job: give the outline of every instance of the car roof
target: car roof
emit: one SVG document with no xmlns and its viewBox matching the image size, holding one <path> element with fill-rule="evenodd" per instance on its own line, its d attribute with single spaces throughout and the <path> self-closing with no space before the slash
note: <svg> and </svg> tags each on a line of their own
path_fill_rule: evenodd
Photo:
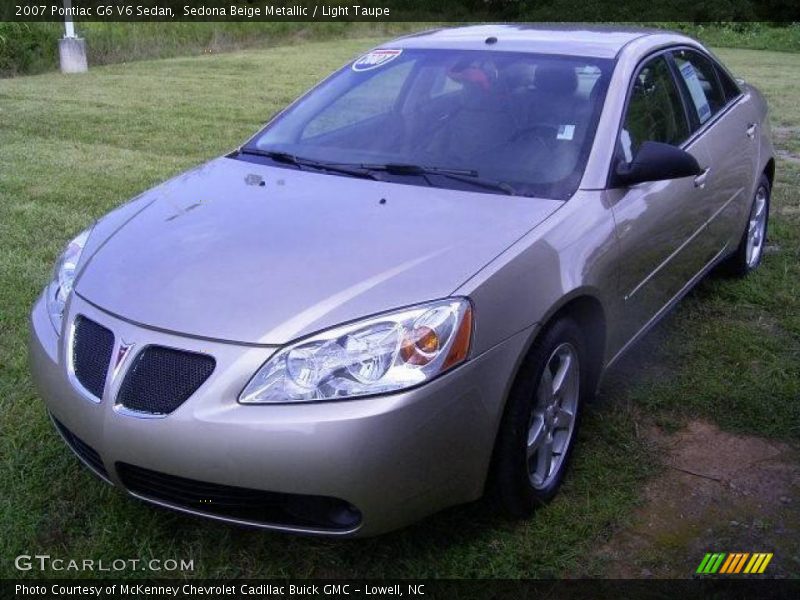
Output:
<svg viewBox="0 0 800 600">
<path fill-rule="evenodd" d="M 674 43 L 696 42 L 689 37 L 659 29 L 581 24 L 534 24 L 517 23 L 513 24 L 489 24 L 429 30 L 396 39 L 381 46 L 409 49 L 475 49 L 524 52 L 604 58 L 615 58 L 626 45 L 635 40 L 652 37 L 654 46 L 662 45 L 667 41 Z M 496 42 L 487 42 L 487 38 L 496 38 Z M 636 44 L 641 47 L 649 44 Z"/>
</svg>

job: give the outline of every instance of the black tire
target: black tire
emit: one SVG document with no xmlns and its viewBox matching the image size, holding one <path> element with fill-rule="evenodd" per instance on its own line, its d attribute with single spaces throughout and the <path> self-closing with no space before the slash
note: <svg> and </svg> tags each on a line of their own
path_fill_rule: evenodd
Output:
<svg viewBox="0 0 800 600">
<path fill-rule="evenodd" d="M 556 494 L 563 481 L 575 443 L 583 406 L 590 396 L 590 358 L 582 331 L 572 319 L 561 318 L 551 324 L 537 339 L 524 360 L 509 396 L 496 442 L 491 481 L 492 495 L 502 512 L 513 518 L 523 518 L 531 515 L 537 507 L 550 501 Z M 532 480 L 536 476 L 531 474 L 536 456 L 529 460 L 527 447 L 529 436 L 533 436 L 533 424 L 540 399 L 538 393 L 544 372 L 557 350 L 566 345 L 574 349 L 578 366 L 577 382 L 578 388 L 572 431 L 556 472 L 551 472 L 550 481 L 543 481 L 537 487 Z"/>
<path fill-rule="evenodd" d="M 725 264 L 725 271 L 735 277 L 743 277 L 759 267 L 763 258 L 763 246 L 766 242 L 768 229 L 771 188 L 769 180 L 766 175 L 762 174 L 750 205 L 748 220 L 736 251 L 727 260 Z M 764 209 L 765 213 L 765 219 L 762 237 L 762 245 L 756 260 L 749 260 L 748 251 L 748 239 L 750 231 L 750 223 L 757 205 L 759 194 L 763 190 L 766 202 Z"/>
</svg>

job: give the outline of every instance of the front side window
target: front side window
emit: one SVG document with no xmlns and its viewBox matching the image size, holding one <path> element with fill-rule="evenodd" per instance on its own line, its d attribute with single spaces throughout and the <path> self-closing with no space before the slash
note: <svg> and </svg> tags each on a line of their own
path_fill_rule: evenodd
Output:
<svg viewBox="0 0 800 600">
<path fill-rule="evenodd" d="M 490 51 L 387 49 L 367 55 L 342 69 L 288 109 L 243 147 L 243 152 L 282 153 L 307 160 L 375 171 L 383 179 L 403 183 L 491 192 L 491 187 L 474 185 L 478 179 L 498 183 L 517 194 L 553 198 L 567 198 L 578 188 L 594 136 L 614 61 L 604 59 Z M 402 173 L 385 166 L 412 165 L 425 168 L 425 177 L 417 171 Z M 441 172 L 460 173 L 459 177 L 447 176 Z"/>
<path fill-rule="evenodd" d="M 717 77 L 716 69 L 709 59 L 697 52 L 689 50 L 678 50 L 673 53 L 681 78 L 687 89 L 691 105 L 695 111 L 699 125 L 704 124 L 726 104 L 726 97 Z"/>
<path fill-rule="evenodd" d="M 647 63 L 641 68 L 635 77 L 619 142 L 620 149 L 626 162 L 631 162 L 642 143 L 646 141 L 651 141 L 677 145 L 683 142 L 689 136 L 689 129 L 679 91 L 673 78 L 669 64 L 664 56 L 658 56 Z"/>
</svg>

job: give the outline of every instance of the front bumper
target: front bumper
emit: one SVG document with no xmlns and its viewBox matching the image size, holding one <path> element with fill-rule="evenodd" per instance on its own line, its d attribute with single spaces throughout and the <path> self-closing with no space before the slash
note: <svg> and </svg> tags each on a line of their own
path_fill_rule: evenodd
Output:
<svg viewBox="0 0 800 600">
<path fill-rule="evenodd" d="M 482 493 L 508 383 L 532 331 L 523 331 L 433 382 L 406 392 L 355 400 L 292 405 L 245 406 L 237 402 L 238 395 L 257 368 L 275 351 L 275 347 L 249 346 L 199 339 L 150 329 L 114 317 L 73 294 L 64 319 L 69 325 L 79 313 L 114 332 L 114 349 L 102 399 L 91 399 L 76 385 L 67 364 L 67 342 L 54 332 L 41 297 L 32 311 L 29 350 L 33 378 L 48 409 L 74 451 L 78 442 L 96 451 L 99 467 L 82 458 L 96 473 L 143 500 L 198 515 L 271 529 L 323 535 L 372 535 L 398 528 L 447 506 L 477 499 Z M 186 502 L 165 500 L 127 487 L 119 470 L 124 464 L 196 482 L 288 495 L 334 498 L 354 506 L 361 518 L 346 527 L 328 527 L 299 522 L 242 519 Z M 217 365 L 211 377 L 182 405 L 165 417 L 144 418 L 119 410 L 113 401 L 133 355 L 148 343 L 213 355 Z M 132 347 L 119 366 L 114 366 L 121 342 Z"/>
</svg>

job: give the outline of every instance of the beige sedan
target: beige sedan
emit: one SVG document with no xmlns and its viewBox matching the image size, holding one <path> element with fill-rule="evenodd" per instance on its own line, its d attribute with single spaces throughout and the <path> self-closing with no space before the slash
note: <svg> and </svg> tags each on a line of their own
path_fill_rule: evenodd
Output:
<svg viewBox="0 0 800 600">
<path fill-rule="evenodd" d="M 270 529 L 319 535 L 371 535 L 397 528 L 452 504 L 474 500 L 491 489 L 508 513 L 523 517 L 555 495 L 565 475 L 584 406 L 609 366 L 717 264 L 741 276 L 758 267 L 763 254 L 775 164 L 765 101 L 756 89 L 735 77 L 698 42 L 678 34 L 640 29 L 495 25 L 436 30 L 391 41 L 353 60 L 284 110 L 243 146 L 144 193 L 72 239 L 32 313 L 30 345 L 32 372 L 58 431 L 93 473 L 141 500 L 190 514 Z"/>
</svg>

